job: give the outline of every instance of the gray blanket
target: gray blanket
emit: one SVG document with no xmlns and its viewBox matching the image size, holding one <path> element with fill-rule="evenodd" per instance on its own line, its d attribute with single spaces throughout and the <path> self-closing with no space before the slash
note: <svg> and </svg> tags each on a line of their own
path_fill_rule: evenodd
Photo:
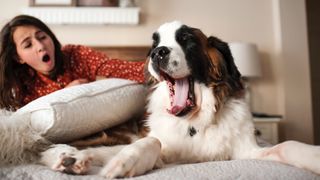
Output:
<svg viewBox="0 0 320 180">
<path fill-rule="evenodd" d="M 177 165 L 151 171 L 142 176 L 130 178 L 136 180 L 163 180 L 170 179 L 174 180 L 187 179 L 194 180 L 203 179 L 229 180 L 234 179 L 245 180 L 273 179 L 304 180 L 308 180 L 310 179 L 315 180 L 320 179 L 320 177 L 308 171 L 294 167 L 274 162 L 254 160 L 233 160 L 231 161 L 225 161 L 209 162 L 194 164 Z M 79 176 L 69 175 L 53 171 L 44 166 L 38 165 L 20 165 L 20 166 L 0 168 L 0 180 L 99 180 L 104 178 L 96 175 L 89 175 Z M 0 114 L 3 118 L 8 116 L 12 113 L 0 110 Z M 266 142 L 258 139 L 259 144 L 262 146 L 266 146 L 271 145 Z M 97 167 L 92 170 L 91 174 L 94 174 L 100 170 Z"/>
<path fill-rule="evenodd" d="M 138 180 L 174 180 L 187 179 L 194 180 L 202 179 L 229 180 L 235 179 L 240 180 L 254 180 L 265 179 L 269 180 L 273 179 L 280 180 L 320 180 L 320 177 L 308 171 L 294 167 L 270 161 L 250 160 L 234 160 L 230 161 L 225 161 L 209 162 L 194 164 L 176 165 L 151 171 L 145 175 L 136 177 L 129 179 Z M 103 178 L 96 175 L 87 175 L 79 176 L 69 175 L 53 171 L 46 167 L 39 165 L 23 165 L 14 167 L 0 169 L 0 179 L 3 180 L 73 180 L 102 180 Z M 99 170 L 95 168 L 92 173 Z"/>
</svg>

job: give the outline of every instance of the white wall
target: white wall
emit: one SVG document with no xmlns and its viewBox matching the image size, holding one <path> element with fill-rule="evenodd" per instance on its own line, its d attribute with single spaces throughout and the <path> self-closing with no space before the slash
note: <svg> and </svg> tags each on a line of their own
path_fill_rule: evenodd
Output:
<svg viewBox="0 0 320 180">
<path fill-rule="evenodd" d="M 283 127 L 285 131 L 282 131 L 286 137 L 312 143 L 313 135 L 312 109 L 310 75 L 309 58 L 307 36 L 306 8 L 305 2 L 301 0 L 277 0 L 278 2 L 280 25 L 280 37 L 279 46 L 282 57 L 281 62 L 283 81 L 282 85 L 283 89 L 284 106 L 285 110 L 286 120 Z"/>
<path fill-rule="evenodd" d="M 123 25 L 106 25 L 82 26 L 78 25 L 50 26 L 60 40 L 64 44 L 69 43 L 99 46 L 118 45 L 122 46 L 135 45 L 149 45 L 151 42 L 151 34 L 159 25 L 165 22 L 175 20 L 180 20 L 189 25 L 200 28 L 208 35 L 214 35 L 226 41 L 242 41 L 251 42 L 257 44 L 263 64 L 263 77 L 251 81 L 252 93 L 252 109 L 256 111 L 274 114 L 280 114 L 285 116 L 285 120 L 282 124 L 288 127 L 294 127 L 295 133 L 290 133 L 291 129 L 287 129 L 282 126 L 282 136 L 287 139 L 295 139 L 307 142 L 312 143 L 312 119 L 310 115 L 310 99 L 309 84 L 307 83 L 302 86 L 295 84 L 300 87 L 294 91 L 293 95 L 302 94 L 307 94 L 299 98 L 297 104 L 302 102 L 303 106 L 298 109 L 294 107 L 289 108 L 287 104 L 292 102 L 287 100 L 293 96 L 287 96 L 295 82 L 291 75 L 301 73 L 300 80 L 307 82 L 309 81 L 308 71 L 308 56 L 307 51 L 304 0 L 266 0 L 262 1 L 250 0 L 204 0 L 200 1 L 188 0 L 137 0 L 137 4 L 141 7 L 141 22 L 139 26 Z M 10 18 L 19 13 L 19 10 L 27 6 L 27 2 L 19 0 L 12 0 L 10 1 L 3 1 L 0 9 L 1 13 L 0 22 L 1 26 Z M 287 64 L 292 62 L 288 59 L 291 55 L 299 55 L 292 66 L 287 66 Z M 306 124 L 306 127 L 311 134 L 303 134 L 306 130 L 298 127 L 302 124 Z M 296 72 L 295 68 L 303 66 L 303 71 Z M 289 50 L 289 54 L 283 55 L 285 50 Z M 300 50 L 302 54 L 298 51 L 297 46 L 301 46 Z M 291 49 L 292 44 L 299 44 Z M 295 116 L 299 114 L 299 122 Z M 291 25 L 285 22 L 292 21 Z M 293 40 L 288 42 L 288 38 Z M 290 34 L 287 36 L 282 33 Z"/>
</svg>

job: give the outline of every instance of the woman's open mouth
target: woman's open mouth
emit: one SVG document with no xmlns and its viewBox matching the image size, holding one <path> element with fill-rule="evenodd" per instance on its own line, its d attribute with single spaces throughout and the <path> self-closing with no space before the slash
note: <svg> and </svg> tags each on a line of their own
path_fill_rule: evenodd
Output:
<svg viewBox="0 0 320 180">
<path fill-rule="evenodd" d="M 183 78 L 175 79 L 171 77 L 167 74 L 161 70 L 160 75 L 166 82 L 168 86 L 170 99 L 170 106 L 168 110 L 168 112 L 176 116 L 182 116 L 187 114 L 196 104 L 195 100 L 194 85 L 194 81 L 192 77 L 188 76 Z"/>
<path fill-rule="evenodd" d="M 49 62 L 50 60 L 50 56 L 47 54 L 46 54 L 42 57 L 42 61 L 45 62 Z"/>
</svg>

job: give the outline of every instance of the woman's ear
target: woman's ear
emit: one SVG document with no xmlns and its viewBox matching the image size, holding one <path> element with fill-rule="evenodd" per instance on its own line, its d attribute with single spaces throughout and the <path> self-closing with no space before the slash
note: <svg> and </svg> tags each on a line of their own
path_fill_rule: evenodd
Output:
<svg viewBox="0 0 320 180">
<path fill-rule="evenodd" d="M 17 62 L 21 64 L 25 64 L 25 61 L 22 59 L 17 55 L 16 54 L 16 58 L 15 58 Z"/>
<path fill-rule="evenodd" d="M 25 64 L 25 61 L 19 58 L 18 61 L 20 64 Z"/>
</svg>

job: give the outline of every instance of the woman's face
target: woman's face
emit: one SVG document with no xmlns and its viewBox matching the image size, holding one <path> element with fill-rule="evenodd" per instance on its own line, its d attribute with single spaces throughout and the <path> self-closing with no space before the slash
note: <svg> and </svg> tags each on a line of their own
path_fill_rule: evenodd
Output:
<svg viewBox="0 0 320 180">
<path fill-rule="evenodd" d="M 13 33 L 13 39 L 15 43 L 19 61 L 22 64 L 26 63 L 27 64 L 37 71 L 43 74 L 48 75 L 50 71 L 54 68 L 55 64 L 55 52 L 54 43 L 51 37 L 43 31 L 34 26 L 18 26 Z"/>
</svg>

